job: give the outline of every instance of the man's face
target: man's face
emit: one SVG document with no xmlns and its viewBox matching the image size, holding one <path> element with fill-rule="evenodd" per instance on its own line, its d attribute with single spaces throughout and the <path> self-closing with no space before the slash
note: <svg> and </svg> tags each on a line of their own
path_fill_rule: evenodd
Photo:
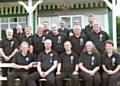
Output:
<svg viewBox="0 0 120 86">
<path fill-rule="evenodd" d="M 80 34 L 81 30 L 82 29 L 78 26 L 76 26 L 74 30 L 75 35 L 76 34 Z"/>
<path fill-rule="evenodd" d="M 6 32 L 6 36 L 9 40 L 10 39 L 13 37 L 13 32 L 9 31 Z"/>
<path fill-rule="evenodd" d="M 45 42 L 47 43 L 44 43 L 45 49 L 51 49 L 52 45 L 53 44 L 49 42 Z"/>
<path fill-rule="evenodd" d="M 22 52 L 28 52 L 29 50 L 29 46 L 26 44 L 22 45 L 21 48 Z"/>
<path fill-rule="evenodd" d="M 89 24 L 93 24 L 94 22 L 94 17 L 88 17 L 88 20 Z"/>
<path fill-rule="evenodd" d="M 66 42 L 65 44 L 64 42 L 64 49 L 67 51 L 71 50 L 72 45 L 71 44 L 70 42 Z"/>
</svg>

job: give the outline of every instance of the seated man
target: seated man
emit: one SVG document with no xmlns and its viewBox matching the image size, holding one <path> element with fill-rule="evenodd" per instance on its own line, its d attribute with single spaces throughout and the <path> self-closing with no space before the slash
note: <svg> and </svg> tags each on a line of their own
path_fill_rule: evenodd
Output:
<svg viewBox="0 0 120 86">
<path fill-rule="evenodd" d="M 41 78 L 45 78 L 47 81 L 47 86 L 55 86 L 55 79 L 54 70 L 56 69 L 57 65 L 57 53 L 54 51 L 53 51 L 51 47 L 52 47 L 52 41 L 50 39 L 46 39 L 44 43 L 45 49 L 44 51 L 39 54 L 38 58 L 37 62 L 38 60 L 37 66 L 37 70 L 39 71 L 35 72 L 28 77 L 28 86 L 36 86 L 35 80 L 37 80 Z"/>
<path fill-rule="evenodd" d="M 79 84 L 78 69 L 78 57 L 76 53 L 71 50 L 72 45 L 71 44 L 69 41 L 66 41 L 64 44 L 64 46 L 65 52 L 61 54 L 58 62 L 57 73 L 55 74 L 57 74 L 56 78 L 56 82 L 57 86 L 63 86 L 62 81 L 65 77 L 67 77 L 71 78 L 71 82 L 72 86 L 78 86 Z"/>
<path fill-rule="evenodd" d="M 21 81 L 20 86 L 27 86 L 27 78 L 29 71 L 28 71 L 33 65 L 34 58 L 33 54 L 29 53 L 28 54 L 29 48 L 29 44 L 26 42 L 22 42 L 20 46 L 20 51 L 14 55 L 16 56 L 13 57 L 12 64 L 13 70 L 9 73 L 7 77 L 8 81 L 8 86 L 15 86 L 15 84 L 14 79 L 19 78 L 20 78 Z"/>
</svg>

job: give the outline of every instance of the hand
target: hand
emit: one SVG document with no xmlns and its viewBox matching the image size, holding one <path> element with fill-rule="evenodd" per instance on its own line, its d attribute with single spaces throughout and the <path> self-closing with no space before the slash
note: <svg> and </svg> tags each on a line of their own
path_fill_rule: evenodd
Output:
<svg viewBox="0 0 120 86">
<path fill-rule="evenodd" d="M 89 74 L 92 76 L 94 76 L 95 72 L 93 71 L 89 71 Z"/>
<path fill-rule="evenodd" d="M 28 66 L 28 68 L 32 68 L 34 63 L 32 61 Z"/>
<path fill-rule="evenodd" d="M 7 56 L 4 57 L 5 61 L 9 61 L 11 59 Z"/>
<path fill-rule="evenodd" d="M 110 76 L 111 74 L 112 76 L 113 72 L 112 70 L 108 70 L 107 72 Z"/>
<path fill-rule="evenodd" d="M 60 72 L 56 72 L 56 75 L 60 75 L 62 73 Z"/>
<path fill-rule="evenodd" d="M 27 70 L 30 68 L 27 66 L 23 66 L 24 69 Z"/>
<path fill-rule="evenodd" d="M 43 71 L 39 72 L 40 76 L 44 78 L 45 77 L 45 73 L 44 75 L 45 72 L 41 72 Z"/>
<path fill-rule="evenodd" d="M 74 70 L 73 75 L 78 75 L 78 73 L 79 72 L 75 71 Z"/>
<path fill-rule="evenodd" d="M 49 73 L 48 72 L 44 72 L 44 76 L 46 77 Z"/>
</svg>

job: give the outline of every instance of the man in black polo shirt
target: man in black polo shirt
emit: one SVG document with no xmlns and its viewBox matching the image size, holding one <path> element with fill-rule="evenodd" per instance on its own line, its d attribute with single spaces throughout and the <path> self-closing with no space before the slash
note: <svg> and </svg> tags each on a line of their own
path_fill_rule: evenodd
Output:
<svg viewBox="0 0 120 86">
<path fill-rule="evenodd" d="M 33 54 L 29 53 L 28 54 L 29 48 L 29 44 L 26 42 L 22 42 L 20 46 L 20 49 L 21 51 L 15 54 L 14 58 L 13 56 L 12 65 L 13 69 L 12 72 L 9 73 L 7 77 L 8 81 L 8 86 L 15 86 L 15 84 L 14 79 L 19 78 L 20 78 L 21 81 L 20 86 L 27 86 L 27 78 L 29 73 L 29 69 L 31 68 L 33 64 L 34 58 Z"/>
<path fill-rule="evenodd" d="M 67 39 L 69 36 L 69 32 L 68 28 L 65 27 L 66 24 L 64 20 L 61 20 L 60 23 L 60 27 L 58 31 L 62 34 L 64 34 Z"/>
<path fill-rule="evenodd" d="M 85 26 L 84 32 L 88 39 L 89 39 L 89 37 L 91 33 L 93 30 L 94 18 L 94 16 L 93 15 L 89 15 L 88 18 L 88 20 L 89 24 Z"/>
<path fill-rule="evenodd" d="M 114 51 L 114 45 L 112 41 L 111 40 L 107 40 L 105 44 L 107 53 L 102 57 L 102 64 L 103 72 L 102 77 L 103 83 L 102 81 L 102 86 L 117 86 L 117 83 L 120 79 L 120 54 L 119 53 Z"/>
<path fill-rule="evenodd" d="M 71 45 L 70 41 L 66 41 L 64 44 L 65 52 L 61 54 L 58 62 L 57 72 L 56 75 L 57 75 L 56 78 L 56 82 L 57 86 L 63 86 L 62 81 L 65 77 L 67 77 L 71 78 L 71 79 L 72 83 L 71 81 L 72 86 L 78 86 L 79 84 L 78 69 L 78 65 L 79 61 L 78 63 L 78 57 L 76 53 L 71 50 L 72 45 Z"/>
<path fill-rule="evenodd" d="M 52 39 L 53 45 L 53 50 L 57 52 L 59 54 L 60 54 L 65 51 L 64 50 L 63 44 L 66 39 L 64 34 L 62 34 L 59 32 L 58 31 L 58 26 L 56 24 L 52 24 L 52 35 L 50 37 L 51 41 Z"/>
<path fill-rule="evenodd" d="M 35 80 L 38 80 L 40 78 L 44 78 L 48 81 L 46 83 L 47 85 L 48 86 L 55 86 L 55 79 L 54 70 L 56 69 L 57 65 L 57 57 L 58 57 L 56 52 L 53 51 L 51 47 L 52 47 L 52 41 L 50 39 L 46 39 L 44 43 L 45 49 L 43 52 L 41 52 L 39 56 L 37 62 L 38 60 L 37 69 L 39 71 L 35 72 L 28 77 L 28 86 L 36 86 Z"/>
<path fill-rule="evenodd" d="M 6 29 L 6 37 L 1 40 L 0 45 L 0 52 L 2 56 L 2 61 L 3 63 L 7 63 L 11 62 L 12 59 L 15 54 L 18 50 L 17 47 L 18 49 L 18 43 L 16 39 L 14 38 L 13 37 L 13 30 L 11 29 Z M 7 69 L 9 68 L 2 68 L 2 76 L 6 77 L 9 70 Z M 6 83 L 6 81 L 3 81 L 2 84 L 2 86 L 7 86 Z"/>
<path fill-rule="evenodd" d="M 32 40 L 32 30 L 31 26 L 26 26 L 25 29 L 25 34 L 22 38 L 22 41 L 25 41 L 29 43 L 30 45 L 30 52 L 33 53 L 33 49 Z"/>
<path fill-rule="evenodd" d="M 17 39 L 19 46 L 21 44 L 23 35 L 24 35 L 23 29 L 21 25 L 17 25 L 16 30 L 16 34 L 13 36 Z"/>
<path fill-rule="evenodd" d="M 109 39 L 109 37 L 107 33 L 105 31 L 101 30 L 101 29 L 98 23 L 96 21 L 93 25 L 93 31 L 89 37 L 90 39 L 95 45 L 99 52 L 101 56 L 105 53 L 105 41 Z"/>
<path fill-rule="evenodd" d="M 72 46 L 72 50 L 76 52 L 78 55 L 79 57 L 81 52 L 82 51 L 87 40 L 87 39 L 86 35 L 82 34 L 81 33 L 81 27 L 79 25 L 75 25 L 73 29 L 74 35 L 70 37 L 69 38 L 70 42 L 71 40 Z"/>
<path fill-rule="evenodd" d="M 32 38 L 33 52 L 35 54 L 37 54 L 37 57 L 40 53 L 41 52 L 44 50 L 44 42 L 46 38 L 44 35 L 43 31 L 44 31 L 43 25 L 40 25 L 37 29 L 37 33 L 35 35 L 34 34 Z"/>
</svg>

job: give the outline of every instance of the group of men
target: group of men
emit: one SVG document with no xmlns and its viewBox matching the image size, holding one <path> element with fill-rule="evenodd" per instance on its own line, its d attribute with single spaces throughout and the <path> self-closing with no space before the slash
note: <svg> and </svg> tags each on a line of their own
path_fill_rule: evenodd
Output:
<svg viewBox="0 0 120 86">
<path fill-rule="evenodd" d="M 108 34 L 104 31 L 103 31 L 99 25 L 95 20 L 93 15 L 88 15 L 88 20 L 89 24 L 83 29 L 81 27 L 78 22 L 70 31 L 69 29 L 65 27 L 65 21 L 63 20 L 60 21 L 60 29 L 57 24 L 52 24 L 52 26 L 50 30 L 48 27 L 48 22 L 45 22 L 42 24 L 37 28 L 37 32 L 33 35 L 32 33 L 32 29 L 30 26 L 26 26 L 24 30 L 24 32 L 21 26 L 19 24 L 16 28 L 18 33 L 14 34 L 12 29 L 6 29 L 6 37 L 1 40 L 0 43 L 0 52 L 2 56 L 2 62 L 4 63 L 8 63 L 12 62 L 13 64 L 13 68 L 2 68 L 2 75 L 6 77 L 7 75 L 8 83 L 5 81 L 2 82 L 2 86 L 15 86 L 14 81 L 14 79 L 19 77 L 21 80 L 20 86 L 36 86 L 37 84 L 37 80 L 40 78 L 45 78 L 47 81 L 47 86 L 58 86 L 62 86 L 62 84 L 61 80 L 65 77 L 69 77 L 73 80 L 72 86 L 78 86 L 79 79 L 78 75 L 79 69 L 78 65 L 79 63 L 79 57 L 81 53 L 84 49 L 85 43 L 88 41 L 92 41 L 96 47 L 102 57 L 105 52 L 105 41 L 109 39 L 109 38 Z M 37 68 L 32 67 L 37 61 Z M 55 85 L 55 81 L 56 79 L 56 83 Z"/>
</svg>

